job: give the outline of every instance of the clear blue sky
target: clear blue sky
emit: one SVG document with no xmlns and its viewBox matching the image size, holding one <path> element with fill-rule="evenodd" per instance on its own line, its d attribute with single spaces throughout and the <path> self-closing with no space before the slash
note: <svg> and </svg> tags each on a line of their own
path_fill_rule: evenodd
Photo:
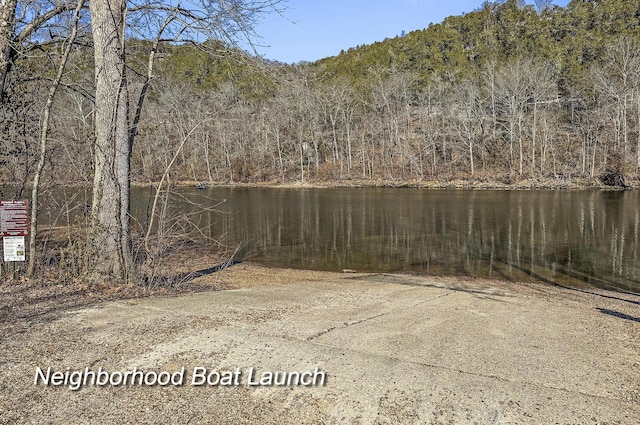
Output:
<svg viewBox="0 0 640 425">
<path fill-rule="evenodd" d="M 445 17 L 473 11 L 483 4 L 483 0 L 287 0 L 287 7 L 282 16 L 274 15 L 266 16 L 255 29 L 262 38 L 255 42 L 266 47 L 257 46 L 258 52 L 266 58 L 287 63 L 296 63 L 300 61 L 314 61 L 318 59 L 339 54 L 341 50 L 364 44 L 369 44 L 399 35 L 404 30 L 407 34 L 411 31 L 425 28 L 431 23 L 440 23 Z M 554 0 L 554 4 L 565 6 L 570 0 Z"/>
</svg>

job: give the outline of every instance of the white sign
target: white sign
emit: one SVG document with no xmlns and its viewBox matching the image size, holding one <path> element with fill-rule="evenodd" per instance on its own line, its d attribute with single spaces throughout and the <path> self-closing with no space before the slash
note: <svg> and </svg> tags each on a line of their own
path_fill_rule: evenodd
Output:
<svg viewBox="0 0 640 425">
<path fill-rule="evenodd" d="M 4 258 L 5 262 L 21 261 L 25 261 L 25 236 L 9 236 L 3 238 Z"/>
</svg>

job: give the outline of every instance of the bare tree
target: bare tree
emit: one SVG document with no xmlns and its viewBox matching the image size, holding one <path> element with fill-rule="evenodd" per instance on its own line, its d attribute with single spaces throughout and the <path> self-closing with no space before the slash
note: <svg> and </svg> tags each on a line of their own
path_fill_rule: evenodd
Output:
<svg viewBox="0 0 640 425">
<path fill-rule="evenodd" d="M 0 104 L 4 100 L 5 83 L 10 66 L 13 49 L 12 43 L 15 23 L 15 17 L 18 0 L 3 0 L 0 4 Z"/>
<path fill-rule="evenodd" d="M 65 12 L 74 10 L 77 4 L 72 1 L 51 1 L 47 0 L 39 1 L 1 0 L 0 5 L 0 104 L 5 101 L 7 79 L 16 58 L 21 51 L 29 51 L 40 45 L 45 44 L 41 37 L 36 37 L 37 32 L 45 28 L 57 16 Z M 49 44 L 64 40 L 66 36 L 62 34 L 54 36 L 59 31 L 50 31 L 51 37 Z M 19 10 L 19 16 L 16 15 Z"/>
<path fill-rule="evenodd" d="M 29 259 L 27 273 L 27 277 L 32 277 L 35 271 L 36 257 L 36 245 L 37 227 L 39 182 L 45 165 L 47 150 L 47 142 L 49 129 L 50 117 L 54 99 L 59 88 L 62 78 L 73 44 L 78 33 L 78 22 L 80 18 L 80 13 L 85 0 L 81 0 L 77 4 L 74 14 L 71 32 L 67 39 L 67 43 L 61 58 L 55 78 L 50 87 L 43 115 L 40 136 L 40 154 L 34 174 L 32 185 L 30 226 L 31 230 L 29 241 Z"/>
<path fill-rule="evenodd" d="M 125 280 L 130 269 L 131 253 L 130 249 L 129 206 L 130 182 L 129 178 L 130 152 L 129 136 L 128 97 L 125 56 L 125 28 L 126 0 L 92 0 L 90 4 L 92 30 L 94 45 L 95 79 L 96 86 L 95 99 L 95 136 L 94 179 L 92 213 L 92 246 L 94 250 L 95 271 L 94 278 L 114 277 Z"/>
<path fill-rule="evenodd" d="M 408 72 L 400 72 L 392 68 L 372 71 L 373 75 L 373 83 L 372 92 L 373 103 L 369 106 L 376 111 L 382 121 L 379 128 L 379 141 L 382 149 L 381 160 L 386 162 L 385 166 L 388 176 L 393 178 L 395 173 L 395 167 L 400 165 L 400 172 L 404 173 L 406 154 L 406 143 L 410 119 L 410 107 L 414 99 L 414 87 L 416 80 L 416 76 Z"/>
<path fill-rule="evenodd" d="M 476 145 L 480 144 L 483 138 L 485 115 L 483 109 L 483 101 L 479 87 L 469 80 L 466 80 L 455 87 L 456 100 L 455 98 L 453 114 L 454 127 L 458 140 L 464 145 L 468 157 L 471 177 L 475 176 L 475 167 Z"/>
<path fill-rule="evenodd" d="M 631 146 L 629 139 L 631 132 L 630 126 L 632 118 L 633 109 L 636 108 L 636 126 L 640 130 L 640 48 L 635 40 L 625 36 L 623 36 L 614 43 L 608 46 L 605 51 L 604 62 L 601 66 L 594 66 L 591 73 L 595 87 L 608 107 L 615 111 L 610 115 L 610 126 L 613 130 L 613 150 L 620 159 L 621 164 L 627 160 Z M 640 132 L 637 132 L 636 151 L 636 167 L 640 169 Z"/>
<path fill-rule="evenodd" d="M 517 147 L 517 168 L 519 176 L 523 174 L 525 157 L 524 153 L 525 143 L 525 138 L 529 137 L 533 138 L 533 148 L 535 153 L 535 131 L 536 125 L 535 121 L 537 109 L 547 104 L 554 95 L 554 83 L 548 66 L 543 63 L 537 63 L 530 59 L 520 58 L 508 63 L 497 71 L 495 77 L 496 103 L 505 129 L 508 136 L 510 167 L 512 174 L 515 170 L 516 153 L 514 151 Z M 526 118 L 529 112 L 533 112 L 534 122 L 532 134 L 527 135 L 526 128 Z"/>
</svg>

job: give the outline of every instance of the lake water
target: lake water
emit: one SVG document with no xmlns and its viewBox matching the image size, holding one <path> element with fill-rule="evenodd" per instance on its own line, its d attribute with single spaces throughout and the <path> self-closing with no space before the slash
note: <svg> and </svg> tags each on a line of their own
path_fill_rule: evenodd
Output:
<svg viewBox="0 0 640 425">
<path fill-rule="evenodd" d="M 363 272 L 411 272 L 444 275 L 465 275 L 522 281 L 542 280 L 554 284 L 584 287 L 593 286 L 624 291 L 640 292 L 640 191 L 508 191 L 371 188 L 340 189 L 214 188 L 199 190 L 181 188 L 176 210 L 182 213 L 196 212 L 199 204 L 211 206 L 225 199 L 217 208 L 218 212 L 208 211 L 192 216 L 207 234 L 214 237 L 226 234 L 226 244 L 240 247 L 236 258 L 277 266 L 334 271 L 347 269 Z M 140 219 L 146 214 L 149 189 L 134 188 L 133 193 L 132 214 Z"/>
</svg>

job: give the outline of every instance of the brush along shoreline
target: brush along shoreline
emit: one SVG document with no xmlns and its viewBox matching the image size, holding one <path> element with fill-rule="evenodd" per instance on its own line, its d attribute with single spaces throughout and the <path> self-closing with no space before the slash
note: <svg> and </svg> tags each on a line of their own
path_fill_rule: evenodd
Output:
<svg viewBox="0 0 640 425">
<path fill-rule="evenodd" d="M 197 187 L 205 189 L 209 187 L 246 188 L 408 188 L 431 189 L 497 190 L 634 190 L 640 188 L 640 178 L 636 176 L 627 178 L 626 187 L 606 185 L 598 178 L 531 178 L 513 179 L 508 176 L 501 178 L 445 178 L 429 180 L 388 180 L 382 179 L 370 180 L 356 179 L 293 181 L 283 181 L 275 180 L 262 182 L 240 181 L 236 182 L 202 181 L 178 181 L 174 184 L 179 187 Z M 145 187 L 154 184 L 133 182 L 133 185 Z"/>
</svg>

